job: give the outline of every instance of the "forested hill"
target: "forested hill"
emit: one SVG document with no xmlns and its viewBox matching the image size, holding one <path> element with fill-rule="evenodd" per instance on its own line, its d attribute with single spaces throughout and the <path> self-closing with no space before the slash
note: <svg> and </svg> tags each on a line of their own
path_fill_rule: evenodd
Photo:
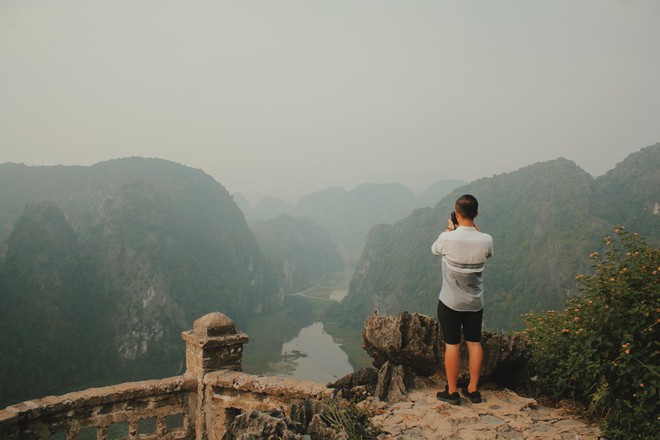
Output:
<svg viewBox="0 0 660 440">
<path fill-rule="evenodd" d="M 642 233 L 647 237 L 654 239 L 656 246 L 660 244 L 660 143 L 642 149 L 642 150 L 629 156 L 606 174 L 597 178 L 593 198 L 593 213 L 611 223 L 619 223 Z"/>
<path fill-rule="evenodd" d="M 223 186 L 201 171 L 163 160 L 132 158 L 108 161 L 89 167 L 31 167 L 13 164 L 0 165 L 0 336 L 4 344 L 0 358 L 0 407 L 10 402 L 86 386 L 178 374 L 176 364 L 184 365 L 180 332 L 191 327 L 193 320 L 211 311 L 221 310 L 240 322 L 251 315 L 280 307 L 280 277 L 259 250 L 257 243 L 241 212 Z"/>
<path fill-rule="evenodd" d="M 373 309 L 386 314 L 419 311 L 434 316 L 441 283 L 440 258 L 432 255 L 430 249 L 432 243 L 444 228 L 455 201 L 461 194 L 472 193 L 480 202 L 480 213 L 477 222 L 481 230 L 492 235 L 495 243 L 495 255 L 487 264 L 484 279 L 486 290 L 485 327 L 503 331 L 521 326 L 520 315 L 529 311 L 560 307 L 568 294 L 576 291 L 575 275 L 590 270 L 589 252 L 601 249 L 603 236 L 610 234 L 615 224 L 629 225 L 652 241 L 660 241 L 658 233 L 660 194 L 659 169 L 660 143 L 632 155 L 603 177 L 595 179 L 571 161 L 561 159 L 529 166 L 514 172 L 481 179 L 459 188 L 439 202 L 434 208 L 418 209 L 405 219 L 393 225 L 379 225 L 371 230 L 339 318 L 358 326 Z"/>
<path fill-rule="evenodd" d="M 297 219 L 285 214 L 283 214 L 272 219 L 258 222 L 251 228 L 263 252 L 273 263 L 278 268 L 278 272 L 282 277 L 281 283 L 285 293 L 298 292 L 313 287 L 323 276 L 343 270 L 343 262 L 335 244 L 327 231 L 318 226 L 312 219 L 304 217 Z"/>
</svg>

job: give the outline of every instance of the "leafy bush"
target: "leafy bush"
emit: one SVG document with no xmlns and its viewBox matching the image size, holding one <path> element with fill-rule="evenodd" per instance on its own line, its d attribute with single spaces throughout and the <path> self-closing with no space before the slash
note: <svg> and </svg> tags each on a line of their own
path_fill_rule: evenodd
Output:
<svg viewBox="0 0 660 440">
<path fill-rule="evenodd" d="M 659 367 L 660 351 L 657 330 L 660 320 L 660 250 L 647 244 L 641 236 L 616 227 L 616 237 L 605 237 L 605 255 L 595 252 L 590 255 L 593 261 L 594 275 L 577 275 L 582 295 L 568 298 L 563 311 L 550 311 L 525 315 L 526 332 L 532 344 L 531 368 L 537 376 L 536 382 L 537 392 L 555 398 L 572 398 L 589 404 L 592 411 L 602 417 L 604 430 L 608 438 L 648 438 L 660 432 Z"/>
</svg>

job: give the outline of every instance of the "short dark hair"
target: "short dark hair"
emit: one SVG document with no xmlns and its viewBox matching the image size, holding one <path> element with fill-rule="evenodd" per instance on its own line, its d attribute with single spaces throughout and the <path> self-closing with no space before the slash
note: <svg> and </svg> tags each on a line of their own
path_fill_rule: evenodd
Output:
<svg viewBox="0 0 660 440">
<path fill-rule="evenodd" d="M 473 196 L 469 194 L 465 194 L 458 198 L 455 204 L 455 211 L 465 218 L 472 220 L 477 217 L 478 211 L 478 203 L 477 199 Z"/>
</svg>

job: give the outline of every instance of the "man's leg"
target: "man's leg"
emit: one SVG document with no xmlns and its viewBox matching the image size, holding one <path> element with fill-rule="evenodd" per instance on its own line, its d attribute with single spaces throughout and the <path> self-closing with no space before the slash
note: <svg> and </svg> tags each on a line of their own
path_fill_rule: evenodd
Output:
<svg viewBox="0 0 660 440">
<path fill-rule="evenodd" d="M 470 379 L 467 391 L 471 393 L 477 391 L 483 360 L 483 349 L 480 342 L 474 342 L 466 341 L 469 357 L 469 365 Z"/>
<path fill-rule="evenodd" d="M 448 389 L 450 394 L 457 391 L 457 383 L 460 365 L 460 344 L 445 344 L 445 354 L 444 358 Z"/>
<path fill-rule="evenodd" d="M 457 391 L 457 383 L 460 365 L 461 320 L 459 312 L 450 309 L 440 301 L 438 303 L 438 316 L 445 346 L 445 353 L 444 357 L 445 369 L 447 380 L 447 390 L 442 390 L 437 393 L 437 399 L 456 405 L 460 403 L 460 397 Z"/>
</svg>

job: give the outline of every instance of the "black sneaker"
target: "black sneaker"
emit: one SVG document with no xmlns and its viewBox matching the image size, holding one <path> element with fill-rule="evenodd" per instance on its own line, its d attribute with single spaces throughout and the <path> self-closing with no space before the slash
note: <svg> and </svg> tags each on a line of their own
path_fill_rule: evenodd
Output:
<svg viewBox="0 0 660 440">
<path fill-rule="evenodd" d="M 474 392 L 469 392 L 467 387 L 463 387 L 462 390 L 463 395 L 469 399 L 472 403 L 481 403 L 482 401 L 481 395 L 479 391 L 477 390 Z"/>
<path fill-rule="evenodd" d="M 442 401 L 447 402 L 453 405 L 459 405 L 461 401 L 461 400 L 460 396 L 458 392 L 449 393 L 447 389 L 444 390 L 436 393 L 436 395 L 437 399 Z"/>
</svg>

